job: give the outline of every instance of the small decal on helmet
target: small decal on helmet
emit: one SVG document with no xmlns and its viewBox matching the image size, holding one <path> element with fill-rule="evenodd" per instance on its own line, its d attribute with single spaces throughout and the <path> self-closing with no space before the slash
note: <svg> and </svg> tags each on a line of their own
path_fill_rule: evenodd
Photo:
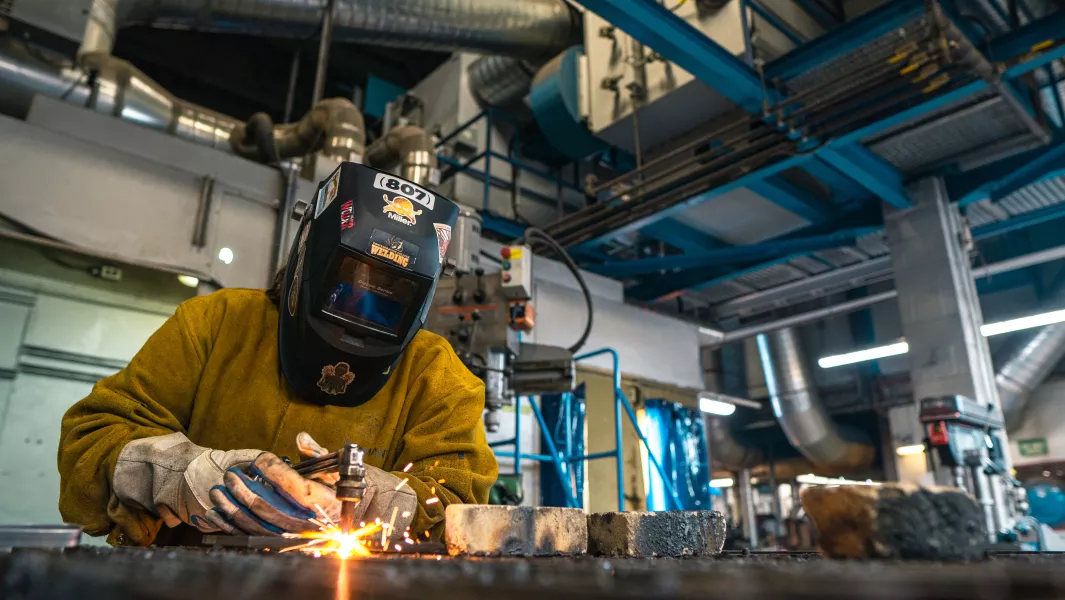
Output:
<svg viewBox="0 0 1065 600">
<path fill-rule="evenodd" d="M 293 278 L 289 288 L 287 300 L 287 305 L 290 316 L 295 316 L 297 308 L 301 276 L 303 265 L 307 239 L 309 234 L 310 224 L 308 223 L 304 225 L 300 236 L 298 256 Z"/>
<path fill-rule="evenodd" d="M 396 196 L 390 200 L 388 195 L 384 193 L 383 197 L 386 205 L 383 209 L 383 213 L 389 218 L 396 221 L 412 227 L 416 222 L 416 216 L 420 215 L 424 211 L 418 210 L 414 210 L 414 205 L 410 199 L 400 196 Z"/>
<path fill-rule="evenodd" d="M 339 185 L 339 177 L 340 171 L 338 169 L 326 184 L 319 192 L 316 205 L 316 209 L 314 217 L 316 219 L 332 202 L 337 196 Z"/>
<path fill-rule="evenodd" d="M 439 259 L 440 263 L 443 263 L 451 237 L 451 226 L 446 224 L 434 223 L 434 227 L 436 231 L 438 241 Z"/>
<path fill-rule="evenodd" d="M 436 195 L 410 182 L 385 173 L 378 173 L 375 178 L 374 183 L 374 187 L 381 190 L 406 197 L 430 210 L 434 210 Z"/>
<path fill-rule="evenodd" d="M 335 365 L 326 365 L 321 370 L 321 377 L 317 383 L 318 387 L 327 394 L 334 395 L 339 395 L 345 393 L 348 387 L 355 379 L 355 374 L 351 372 L 349 364 L 345 362 L 339 362 Z"/>
<path fill-rule="evenodd" d="M 393 237 L 388 246 L 375 242 L 371 243 L 370 255 L 382 258 L 405 268 L 409 266 L 411 257 L 407 254 L 403 253 L 403 240 L 399 238 Z"/>
<path fill-rule="evenodd" d="M 353 201 L 349 200 L 341 205 L 340 215 L 341 223 L 341 231 L 352 228 L 354 225 L 354 216 Z"/>
</svg>

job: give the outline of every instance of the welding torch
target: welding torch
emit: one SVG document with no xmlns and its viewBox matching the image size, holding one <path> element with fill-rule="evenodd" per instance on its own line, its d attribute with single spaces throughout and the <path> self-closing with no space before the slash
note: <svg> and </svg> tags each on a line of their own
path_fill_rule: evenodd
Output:
<svg viewBox="0 0 1065 600">
<path fill-rule="evenodd" d="M 363 498 L 366 487 L 365 479 L 366 473 L 363 450 L 356 444 L 347 443 L 340 449 L 300 463 L 293 467 L 299 474 L 305 477 L 335 470 L 339 473 L 339 477 L 336 487 L 336 497 L 341 503 L 340 528 L 343 533 L 350 533 L 354 528 L 355 507 Z"/>
</svg>

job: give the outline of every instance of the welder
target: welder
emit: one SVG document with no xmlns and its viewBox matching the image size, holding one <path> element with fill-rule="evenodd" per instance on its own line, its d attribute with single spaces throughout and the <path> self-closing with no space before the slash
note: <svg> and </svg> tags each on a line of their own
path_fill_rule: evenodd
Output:
<svg viewBox="0 0 1065 600">
<path fill-rule="evenodd" d="M 59 506 L 64 519 L 117 545 L 196 544 L 205 533 L 272 535 L 310 530 L 339 517 L 341 506 L 329 481 L 304 479 L 290 464 L 354 443 L 364 452 L 366 488 L 356 509 L 356 521 L 391 523 L 390 539 L 438 540 L 442 534 L 444 510 L 450 503 L 485 503 L 498 469 L 481 421 L 485 399 L 483 383 L 466 369 L 445 339 L 422 329 L 445 261 L 445 253 L 458 210 L 454 203 L 413 183 L 355 163 L 344 163 L 321 186 L 300 222 L 289 257 L 270 290 L 226 289 L 183 302 L 122 371 L 101 381 L 64 415 L 58 458 L 61 483 Z"/>
</svg>

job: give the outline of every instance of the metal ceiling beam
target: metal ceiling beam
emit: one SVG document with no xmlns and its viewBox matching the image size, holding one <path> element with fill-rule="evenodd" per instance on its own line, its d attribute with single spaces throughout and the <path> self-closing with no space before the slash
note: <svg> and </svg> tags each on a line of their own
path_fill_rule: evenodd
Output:
<svg viewBox="0 0 1065 600">
<path fill-rule="evenodd" d="M 763 90 L 759 77 L 751 68 L 697 29 L 678 17 L 666 7 L 653 0 L 580 0 L 583 6 L 616 26 L 632 37 L 690 73 L 751 113 L 761 113 L 763 105 Z"/>
<path fill-rule="evenodd" d="M 906 23 L 921 16 L 924 11 L 924 4 L 922 0 L 895 0 L 867 13 L 783 56 L 767 64 L 765 70 L 767 79 L 779 78 L 786 81 L 819 66 L 841 57 L 902 26 Z"/>
<path fill-rule="evenodd" d="M 651 224 L 639 231 L 641 235 L 669 244 L 687 253 L 713 250 L 731 245 L 711 235 L 673 219 L 664 219 Z"/>
<path fill-rule="evenodd" d="M 802 218 L 812 224 L 818 224 L 830 219 L 832 215 L 829 204 L 798 186 L 777 177 L 770 180 L 766 180 L 754 182 L 747 187 L 753 192 L 760 195 L 777 205 Z"/>
<path fill-rule="evenodd" d="M 856 239 L 880 229 L 876 227 L 867 227 L 841 230 L 833 233 L 808 237 L 778 240 L 688 254 L 681 254 L 652 258 L 613 262 L 600 266 L 599 273 L 609 276 L 623 278 L 669 271 L 715 267 L 755 261 L 849 245 L 853 245 Z M 676 274 L 678 278 L 684 274 Z"/>
<path fill-rule="evenodd" d="M 902 209 L 912 206 L 905 190 L 902 174 L 895 168 L 858 143 L 839 148 L 825 147 L 818 150 L 817 155 L 840 171 L 847 174 L 859 184 L 894 207 Z"/>
<path fill-rule="evenodd" d="M 986 199 L 994 201 L 1005 197 L 1032 183 L 1055 177 L 1065 173 L 1065 135 L 1046 146 L 1006 159 L 967 173 L 949 178 L 948 187 L 952 197 L 961 207 Z"/>
<path fill-rule="evenodd" d="M 1002 60 L 1022 55 L 1030 51 L 1035 47 L 1044 42 L 1057 39 L 1065 32 L 1065 11 L 1058 11 L 1046 17 L 1028 24 L 1010 33 L 1001 36 L 991 41 L 988 55 L 991 60 Z"/>
</svg>

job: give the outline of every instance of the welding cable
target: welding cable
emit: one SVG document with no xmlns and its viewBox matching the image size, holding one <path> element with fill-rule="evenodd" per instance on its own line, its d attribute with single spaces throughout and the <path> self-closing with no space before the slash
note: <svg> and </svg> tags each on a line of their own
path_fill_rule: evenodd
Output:
<svg viewBox="0 0 1065 600">
<path fill-rule="evenodd" d="M 552 248 L 556 254 L 558 254 L 574 276 L 585 299 L 587 310 L 587 318 L 584 330 L 577 342 L 568 348 L 571 353 L 575 353 L 584 345 L 588 338 L 593 324 L 593 304 L 592 297 L 580 270 L 564 247 L 553 238 L 545 232 L 537 228 L 529 227 L 525 231 L 522 237 L 515 240 L 514 245 L 520 245 L 526 241 L 531 241 L 531 237 L 536 237 Z"/>
</svg>

